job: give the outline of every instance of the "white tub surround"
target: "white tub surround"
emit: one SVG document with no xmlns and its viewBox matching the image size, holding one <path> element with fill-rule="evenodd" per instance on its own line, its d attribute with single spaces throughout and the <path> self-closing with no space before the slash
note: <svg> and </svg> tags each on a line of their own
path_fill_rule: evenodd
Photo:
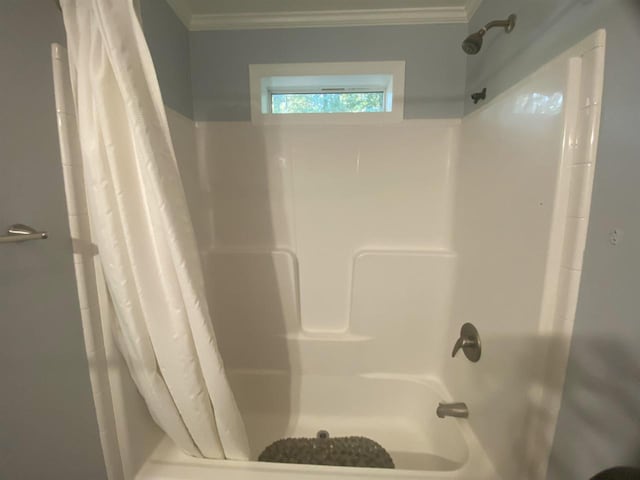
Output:
<svg viewBox="0 0 640 480">
<path fill-rule="evenodd" d="M 215 255 L 252 255 L 257 252 L 288 251 L 293 255 L 300 287 L 295 294 L 299 299 L 300 312 L 295 330 L 288 330 L 287 334 L 326 335 L 342 335 L 352 330 L 352 285 L 357 253 L 416 252 L 447 253 L 450 212 L 452 208 L 452 171 L 454 146 L 457 142 L 458 120 L 414 120 L 392 125 L 325 125 L 320 128 L 312 126 L 256 126 L 246 122 L 221 123 L 209 122 L 197 123 L 200 152 L 208 169 L 213 220 L 211 250 Z M 223 321 L 234 315 L 215 315 Z M 222 275 L 213 283 L 222 285 Z"/>
<path fill-rule="evenodd" d="M 453 397 L 466 400 L 473 414 L 469 422 L 502 479 L 544 479 L 561 398 L 569 346 L 577 301 L 590 205 L 602 93 L 605 33 L 599 30 L 463 120 L 460 157 L 457 173 L 457 196 L 454 233 L 455 250 L 459 256 L 449 342 L 455 341 L 463 322 L 472 322 L 479 330 L 483 346 L 482 360 L 472 365 L 461 355 L 447 363 L 443 375 Z"/>
<path fill-rule="evenodd" d="M 544 478 L 560 397 L 577 294 L 592 180 L 603 74 L 604 32 L 597 32 L 461 121 L 404 121 L 396 125 L 362 126 L 258 126 L 247 123 L 200 122 L 197 127 L 200 162 L 210 180 L 211 240 L 208 254 L 211 303 L 225 361 L 236 372 L 274 371 L 291 378 L 282 408 L 295 418 L 292 408 L 308 375 L 322 375 L 331 378 L 389 375 L 392 380 L 429 378 L 444 401 L 465 401 L 471 410 L 469 420 L 442 420 L 470 428 L 471 437 L 464 437 L 471 458 L 485 457 L 497 469 L 485 478 Z M 450 359 L 461 325 L 469 320 L 479 329 L 483 345 L 481 361 L 472 365 L 462 354 Z M 422 477 L 456 475 L 460 478 L 477 478 L 463 468 L 435 474 L 436 467 Z M 325 392 L 342 392 L 338 379 Z M 341 407 L 336 403 L 332 415 L 340 416 Z M 454 452 L 442 456 L 455 463 Z"/>
<path fill-rule="evenodd" d="M 154 428 L 116 355 L 107 375 L 112 402 L 104 407 L 118 433 L 116 439 L 127 479 L 150 480 L 260 479 L 396 478 L 478 480 L 544 479 L 559 404 L 578 291 L 595 160 L 603 74 L 604 32 L 597 32 L 470 115 L 455 120 L 411 120 L 381 125 L 256 125 L 249 122 L 193 122 L 171 111 L 168 117 L 203 264 L 207 293 L 219 347 L 249 438 L 249 461 L 229 462 L 189 457 Z M 397 469 L 384 470 L 257 463 L 253 461 L 270 442 L 289 436 L 313 436 L 322 428 L 333 436 L 365 434 L 392 453 Z M 462 353 L 451 359 L 451 351 L 464 322 L 472 322 L 480 332 L 483 353 L 478 363 L 470 363 Z M 436 418 L 438 402 L 466 402 L 469 419 Z M 104 374 L 105 365 L 96 365 L 93 374 Z"/>
</svg>

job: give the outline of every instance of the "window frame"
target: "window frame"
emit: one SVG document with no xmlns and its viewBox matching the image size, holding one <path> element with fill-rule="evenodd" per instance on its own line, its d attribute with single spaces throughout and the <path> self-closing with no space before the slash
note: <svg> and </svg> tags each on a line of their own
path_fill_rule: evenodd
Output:
<svg viewBox="0 0 640 480">
<path fill-rule="evenodd" d="M 382 62 L 350 62 L 279 64 L 253 64 L 249 66 L 251 106 L 251 119 L 254 124 L 351 124 L 396 123 L 402 121 L 404 105 L 404 81 L 405 61 L 384 61 Z M 322 93 L 323 89 L 342 88 L 361 92 L 367 90 L 378 92 L 384 91 L 385 112 L 296 113 L 271 113 L 272 93 Z"/>
</svg>

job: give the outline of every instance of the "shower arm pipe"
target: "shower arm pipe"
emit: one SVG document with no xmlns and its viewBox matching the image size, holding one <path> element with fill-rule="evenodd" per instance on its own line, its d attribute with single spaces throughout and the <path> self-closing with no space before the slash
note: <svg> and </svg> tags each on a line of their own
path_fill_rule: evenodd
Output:
<svg viewBox="0 0 640 480">
<path fill-rule="evenodd" d="M 488 22 L 485 26 L 481 28 L 482 34 L 486 33 L 490 29 L 496 27 L 503 27 L 506 33 L 510 33 L 513 29 L 515 25 L 515 15 L 510 15 L 507 19 L 503 20 L 496 20 Z"/>
</svg>

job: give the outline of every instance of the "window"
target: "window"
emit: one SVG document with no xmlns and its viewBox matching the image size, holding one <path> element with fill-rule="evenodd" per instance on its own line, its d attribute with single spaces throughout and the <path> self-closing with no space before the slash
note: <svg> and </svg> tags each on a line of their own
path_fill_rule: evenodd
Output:
<svg viewBox="0 0 640 480">
<path fill-rule="evenodd" d="M 283 64 L 273 65 L 250 65 L 252 116 L 253 123 L 367 123 L 396 122 L 402 120 L 403 114 L 404 62 L 354 62 L 344 63 Z"/>
<path fill-rule="evenodd" d="M 356 89 L 336 88 L 334 89 L 323 89 L 319 92 L 271 92 L 271 105 L 270 109 L 272 114 L 317 113 L 351 113 L 384 112 L 385 91 L 361 91 L 364 89 Z"/>
</svg>

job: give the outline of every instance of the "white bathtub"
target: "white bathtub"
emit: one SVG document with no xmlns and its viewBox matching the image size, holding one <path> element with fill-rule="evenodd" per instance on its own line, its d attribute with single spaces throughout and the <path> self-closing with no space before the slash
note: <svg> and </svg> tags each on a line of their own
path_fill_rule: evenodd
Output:
<svg viewBox="0 0 640 480">
<path fill-rule="evenodd" d="M 197 126 L 205 160 L 222 162 L 211 170 L 222 176 L 214 184 L 218 239 L 232 245 L 204 256 L 208 280 L 212 280 L 210 304 L 219 346 L 249 433 L 252 460 L 270 443 L 286 436 L 313 436 L 322 428 L 333 436 L 362 435 L 374 439 L 393 455 L 395 470 L 205 460 L 188 457 L 175 448 L 153 422 L 112 339 L 110 329 L 112 312 L 98 262 L 88 254 L 91 237 L 71 214 L 79 295 L 91 299 L 82 316 L 97 416 L 108 475 L 111 480 L 243 480 L 407 477 L 429 479 L 484 480 L 544 480 L 562 393 L 565 369 L 579 289 L 595 160 L 604 62 L 604 32 L 600 30 L 461 121 L 407 121 L 378 131 L 327 129 L 315 131 L 322 146 L 347 141 L 346 155 L 360 150 L 351 145 L 356 133 L 367 145 L 373 137 L 381 139 L 380 149 L 367 147 L 372 177 L 351 177 L 355 161 L 307 152 L 321 166 L 330 158 L 337 174 L 310 176 L 328 180 L 352 178 L 360 195 L 315 195 L 322 189 L 255 185 L 256 173 L 267 152 L 271 157 L 271 181 L 286 170 L 280 151 L 309 150 L 310 129 L 263 131 L 238 122 Z M 314 192 L 307 200 L 336 207 L 327 219 L 344 211 L 341 199 L 385 200 L 382 206 L 358 200 L 357 206 L 367 205 L 364 228 L 321 228 L 321 234 L 365 232 L 382 222 L 389 237 L 373 236 L 366 249 L 343 263 L 340 298 L 348 313 L 348 330 L 328 333 L 303 323 L 301 293 L 309 276 L 300 275 L 299 246 L 286 243 L 286 231 L 272 237 L 260 229 L 295 225 L 301 217 L 313 238 L 313 224 L 321 214 L 295 216 L 292 192 Z M 464 321 L 473 321 L 482 335 L 483 357 L 476 365 L 449 354 Z M 195 158 L 195 124 L 175 113 L 169 116 L 181 158 Z M 408 232 L 424 218 L 430 226 L 455 224 L 455 242 L 439 242 L 450 238 L 448 227 L 433 238 L 400 238 L 396 219 L 409 218 Z M 418 196 L 446 184 L 444 178 L 456 178 L 457 204 L 455 219 L 441 220 L 446 198 Z M 65 53 L 54 45 L 57 109 L 71 111 L 61 93 L 70 90 Z M 436 418 L 435 411 L 439 401 L 464 401 L 469 405 L 470 419 Z M 59 113 L 62 153 L 77 151 L 73 116 Z M 387 204 L 401 206 L 412 199 L 429 210 L 405 218 Z M 563 94 L 563 116 L 535 102 Z M 290 199 L 250 198 L 249 192 L 275 191 L 279 187 Z M 70 213 L 82 207 L 74 196 L 84 185 L 66 188 Z M 241 243 L 256 237 L 283 245 L 274 250 Z M 76 185 L 72 167 L 78 161 L 63 157 L 66 184 Z M 454 162 L 436 139 L 447 139 L 459 158 Z M 286 205 L 270 222 L 263 205 Z M 231 181 L 245 173 L 249 176 L 243 190 Z M 407 150 L 406 138 L 412 138 L 421 157 Z M 438 160 L 455 169 L 444 175 Z M 405 198 L 409 184 L 417 195 Z M 395 181 L 395 195 L 388 194 Z"/>
<path fill-rule="evenodd" d="M 217 461 L 192 458 L 180 452 L 167 438 L 157 448 L 137 476 L 138 480 L 261 479 L 283 478 L 286 473 L 310 480 L 338 475 L 358 479 L 372 478 L 389 479 L 400 477 L 435 478 L 496 479 L 495 473 L 465 419 L 438 418 L 435 413 L 438 402 L 450 400 L 441 385 L 431 379 L 393 375 L 327 376 L 313 375 L 293 376 L 283 372 L 251 371 L 232 371 L 230 379 L 246 424 L 251 448 L 251 460 L 255 460 L 263 449 L 275 440 L 287 437 L 314 437 L 319 430 L 326 430 L 333 436 L 361 435 L 377 441 L 390 453 L 396 466 L 395 470 L 248 462 Z"/>
</svg>

